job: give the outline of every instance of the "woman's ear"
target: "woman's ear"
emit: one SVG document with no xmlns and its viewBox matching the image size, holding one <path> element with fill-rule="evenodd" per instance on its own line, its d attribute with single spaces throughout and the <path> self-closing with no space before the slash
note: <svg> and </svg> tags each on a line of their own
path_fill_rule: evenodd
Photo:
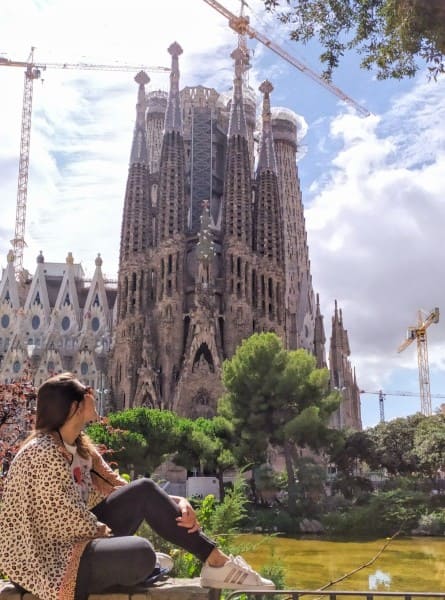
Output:
<svg viewBox="0 0 445 600">
<path fill-rule="evenodd" d="M 77 411 L 80 403 L 77 401 L 75 401 L 71 403 L 69 412 L 67 418 L 67 420 L 73 417 L 74 415 Z"/>
</svg>

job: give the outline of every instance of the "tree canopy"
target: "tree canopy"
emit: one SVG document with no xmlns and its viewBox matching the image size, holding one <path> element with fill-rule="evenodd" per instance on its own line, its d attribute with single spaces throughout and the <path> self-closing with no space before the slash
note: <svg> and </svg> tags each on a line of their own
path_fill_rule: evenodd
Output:
<svg viewBox="0 0 445 600">
<path fill-rule="evenodd" d="M 375 69 L 378 79 L 413 77 L 419 67 L 419 61 L 426 61 L 432 77 L 445 73 L 445 4 L 443 0 L 292 0 L 263 0 L 267 9 L 276 13 L 281 21 L 291 25 L 290 39 L 305 43 L 314 38 L 320 42 L 323 48 L 320 59 L 325 66 L 325 77 L 330 79 L 346 50 L 355 49 L 362 55 L 361 66 L 366 69 Z"/>
<path fill-rule="evenodd" d="M 381 423 L 369 430 L 369 434 L 374 444 L 376 452 L 375 462 L 375 466 L 379 465 L 387 470 L 390 475 L 408 475 L 418 471 L 418 459 L 415 453 L 414 442 L 414 438 L 416 430 L 420 423 L 425 417 L 419 413 L 403 418 L 397 418 L 391 421 L 385 423 Z"/>
<path fill-rule="evenodd" d="M 88 427 L 88 433 L 95 443 L 103 444 L 107 448 L 112 460 L 116 462 L 120 468 L 129 471 L 133 469 L 138 474 L 151 473 L 167 458 L 188 470 L 197 469 L 218 474 L 222 487 L 222 473 L 236 463 L 231 451 L 233 432 L 231 424 L 221 416 L 210 419 L 199 419 L 195 421 L 181 417 L 170 411 L 140 407 L 110 414 L 106 424 L 96 423 Z"/>
<path fill-rule="evenodd" d="M 329 416 L 338 408 L 340 400 L 339 393 L 329 391 L 329 370 L 316 368 L 315 357 L 303 349 L 288 351 L 284 349 L 280 338 L 275 333 L 262 333 L 253 335 L 243 341 L 232 358 L 223 363 L 223 382 L 227 392 L 222 400 L 220 409 L 233 423 L 237 441 L 234 450 L 240 459 L 257 465 L 267 461 L 267 451 L 270 446 L 278 446 L 284 449 L 288 480 L 289 508 L 292 513 L 295 498 L 295 464 L 300 449 L 304 447 L 319 450 L 329 444 L 332 431 L 328 426 Z"/>
<path fill-rule="evenodd" d="M 433 476 L 441 469 L 445 468 L 445 414 L 434 415 L 422 420 L 418 425 L 414 434 L 414 450 L 417 455 L 420 469 L 426 474 Z"/>
</svg>

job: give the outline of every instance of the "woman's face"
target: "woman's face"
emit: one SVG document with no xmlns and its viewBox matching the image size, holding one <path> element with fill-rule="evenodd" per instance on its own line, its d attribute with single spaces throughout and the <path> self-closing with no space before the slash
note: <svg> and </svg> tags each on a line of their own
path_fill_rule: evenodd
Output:
<svg viewBox="0 0 445 600">
<path fill-rule="evenodd" d="M 99 416 L 96 409 L 96 402 L 94 394 L 92 388 L 87 388 L 87 392 L 85 394 L 83 400 L 79 404 L 79 410 L 84 424 L 85 424 L 99 420 Z"/>
</svg>

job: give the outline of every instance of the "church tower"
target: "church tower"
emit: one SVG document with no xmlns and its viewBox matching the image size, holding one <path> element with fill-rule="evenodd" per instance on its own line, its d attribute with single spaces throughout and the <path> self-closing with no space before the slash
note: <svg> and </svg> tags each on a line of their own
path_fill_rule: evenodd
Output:
<svg viewBox="0 0 445 600">
<path fill-rule="evenodd" d="M 247 126 L 244 109 L 243 94 L 243 75 L 246 65 L 246 56 L 239 47 L 231 55 L 235 62 L 235 73 L 228 131 L 223 202 L 223 227 L 224 303 L 225 318 L 223 324 L 224 329 L 223 338 L 226 355 L 231 357 L 240 341 L 252 334 L 252 314 L 251 295 L 249 291 L 252 274 L 253 221 L 252 206 L 253 195 Z"/>
<path fill-rule="evenodd" d="M 184 275 L 186 220 L 188 201 L 186 190 L 186 172 L 182 117 L 179 88 L 179 57 L 182 53 L 182 49 L 176 41 L 168 49 L 171 56 L 170 88 L 167 104 L 159 170 L 159 183 L 155 213 L 155 242 L 152 254 L 152 272 L 157 273 L 156 303 L 153 307 L 153 316 L 157 325 L 157 353 L 151 356 L 151 361 L 155 360 L 155 367 L 158 373 L 159 390 L 158 407 L 173 409 L 173 400 L 182 361 L 184 329 Z M 147 334 L 148 339 L 155 341 L 154 331 L 151 327 Z"/>
<path fill-rule="evenodd" d="M 133 137 L 122 221 L 118 283 L 117 326 L 114 335 L 113 357 L 111 371 L 115 404 L 121 407 L 129 407 L 136 393 L 138 363 L 141 356 L 145 323 L 144 314 L 147 309 L 147 278 L 146 263 L 153 236 L 151 225 L 151 209 L 149 193 L 149 174 L 145 117 L 146 104 L 145 85 L 149 82 L 149 78 L 143 71 L 136 75 L 135 80 L 138 85 L 138 95 L 136 109 L 136 119 Z"/>
<path fill-rule="evenodd" d="M 308 248 L 303 205 L 296 161 L 298 142 L 298 116 L 287 108 L 277 108 L 272 109 L 272 126 L 278 169 L 278 178 L 280 195 L 282 202 L 282 226 L 284 239 L 286 280 L 285 297 L 286 323 L 286 344 L 289 349 L 304 348 L 314 353 L 315 330 L 314 325 L 315 314 L 314 295 L 310 270 L 309 252 Z"/>
<path fill-rule="evenodd" d="M 258 164 L 256 175 L 256 185 L 254 207 L 253 248 L 255 255 L 255 268 L 252 273 L 252 295 L 255 311 L 255 324 L 254 329 L 258 331 L 273 331 L 283 338 L 285 331 L 284 291 L 285 293 L 283 230 L 282 212 L 279 191 L 277 168 L 271 120 L 270 95 L 273 87 L 269 81 L 264 81 L 259 88 L 263 96 L 262 125 Z"/>
<path fill-rule="evenodd" d="M 335 304 L 334 314 L 332 318 L 332 333 L 330 342 L 329 357 L 329 362 L 331 378 L 331 387 L 338 390 L 342 396 L 342 402 L 339 408 L 331 417 L 331 425 L 336 428 L 341 429 L 346 427 L 358 430 L 362 429 L 360 405 L 360 394 L 355 375 L 349 360 L 350 352 L 349 340 L 347 330 L 344 328 L 342 312 L 337 305 L 337 300 Z"/>
</svg>

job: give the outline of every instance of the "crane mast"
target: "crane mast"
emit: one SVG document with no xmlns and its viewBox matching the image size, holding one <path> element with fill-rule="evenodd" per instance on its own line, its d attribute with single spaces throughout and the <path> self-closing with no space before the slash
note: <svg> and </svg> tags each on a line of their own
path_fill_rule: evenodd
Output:
<svg viewBox="0 0 445 600">
<path fill-rule="evenodd" d="M 19 165 L 16 207 L 15 232 L 13 240 L 11 241 L 15 258 L 15 269 L 16 277 L 23 271 L 23 254 L 25 243 L 24 239 L 27 201 L 27 188 L 29 168 L 29 152 L 30 146 L 33 85 L 34 80 L 40 78 L 41 70 L 33 65 L 33 58 L 34 48 L 32 48 L 26 64 L 26 69 L 24 75 L 24 86 L 22 112 Z"/>
<path fill-rule="evenodd" d="M 26 244 L 25 239 L 25 232 L 29 167 L 32 112 L 33 90 L 34 80 L 40 78 L 42 70 L 48 68 L 82 70 L 121 71 L 138 71 L 143 70 L 151 72 L 169 72 L 171 68 L 159 66 L 151 67 L 122 64 L 111 65 L 83 63 L 34 63 L 34 47 L 32 47 L 27 61 L 15 61 L 0 57 L 0 67 L 24 67 L 24 87 L 22 107 L 20 148 L 18 178 L 14 237 L 11 241 L 14 255 L 14 265 L 16 278 L 19 279 L 23 272 L 23 255 Z"/>
<path fill-rule="evenodd" d="M 407 338 L 399 347 L 398 350 L 399 354 L 415 340 L 417 341 L 417 352 L 419 381 L 421 404 L 421 413 L 429 417 L 432 413 L 429 367 L 428 358 L 427 334 L 426 330 L 431 324 L 439 322 L 439 308 L 435 307 L 429 314 L 425 314 L 423 310 L 418 311 L 417 325 L 408 327 Z"/>
<path fill-rule="evenodd" d="M 216 0 L 203 0 L 210 6 L 216 10 L 229 21 L 229 26 L 240 36 L 246 35 L 257 40 L 270 49 L 293 66 L 308 76 L 314 81 L 354 108 L 361 116 L 370 116 L 371 113 L 364 107 L 359 104 L 336 86 L 328 81 L 302 62 L 289 53 L 276 43 L 263 34 L 257 31 L 249 25 L 249 17 L 241 15 L 237 16 L 226 8 Z"/>
</svg>

